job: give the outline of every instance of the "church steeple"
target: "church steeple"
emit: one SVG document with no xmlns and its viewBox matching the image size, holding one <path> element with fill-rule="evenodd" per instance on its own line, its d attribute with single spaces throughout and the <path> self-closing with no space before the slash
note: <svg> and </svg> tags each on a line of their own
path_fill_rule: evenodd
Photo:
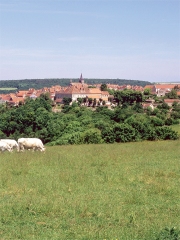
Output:
<svg viewBox="0 0 180 240">
<path fill-rule="evenodd" d="M 84 80 L 82 74 L 82 72 L 79 80 L 80 83 L 84 84 Z"/>
</svg>

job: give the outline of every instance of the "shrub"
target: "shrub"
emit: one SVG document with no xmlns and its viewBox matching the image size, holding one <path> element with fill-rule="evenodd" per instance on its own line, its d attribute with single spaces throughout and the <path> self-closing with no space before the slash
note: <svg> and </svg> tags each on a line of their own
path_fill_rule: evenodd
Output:
<svg viewBox="0 0 180 240">
<path fill-rule="evenodd" d="M 171 118 L 176 119 L 180 119 L 180 112 L 171 112 Z"/>
<path fill-rule="evenodd" d="M 178 138 L 178 133 L 173 130 L 170 128 L 166 126 L 162 127 L 156 127 L 155 130 L 156 135 L 156 139 L 167 140 L 177 140 Z"/>
<path fill-rule="evenodd" d="M 78 132 L 75 132 L 71 134 L 68 134 L 68 137 L 66 139 L 68 140 L 68 144 L 81 144 L 83 140 L 82 137 L 82 133 Z"/>
<path fill-rule="evenodd" d="M 115 127 L 114 125 L 113 129 L 115 136 L 115 141 L 118 142 L 128 142 L 136 140 L 136 133 L 135 129 L 128 124 L 122 123 L 124 124 L 115 124 Z"/>
<path fill-rule="evenodd" d="M 134 115 L 126 120 L 125 123 L 126 123 L 132 126 L 136 131 L 136 139 L 139 140 L 137 139 L 142 140 L 140 139 L 144 140 L 148 139 L 149 133 L 151 130 L 150 122 L 150 118 L 146 115 L 141 115 L 137 114 L 139 115 Z"/>
<path fill-rule="evenodd" d="M 67 145 L 68 144 L 68 140 L 69 139 L 61 138 L 59 139 L 48 144 L 48 145 L 52 146 L 57 145 Z"/>
<path fill-rule="evenodd" d="M 142 123 L 137 121 L 132 124 L 134 125 L 131 125 L 136 131 L 137 138 L 139 139 L 146 140 L 148 137 L 148 133 L 149 135 L 150 128 L 147 123 Z"/>
<path fill-rule="evenodd" d="M 157 108 L 155 108 L 152 112 L 151 114 L 155 116 L 161 111 Z"/>
<path fill-rule="evenodd" d="M 102 131 L 102 130 L 107 129 L 111 126 L 111 123 L 109 122 L 107 122 L 102 119 L 97 119 L 97 122 L 94 123 L 95 128 L 97 128 Z"/>
<path fill-rule="evenodd" d="M 158 240 L 180 240 L 180 231 L 176 230 L 178 229 L 173 228 L 169 229 L 170 228 L 164 228 L 159 234 L 159 236 L 155 239 Z"/>
<path fill-rule="evenodd" d="M 163 126 L 164 125 L 164 121 L 161 119 L 157 117 L 152 117 L 151 120 L 151 124 L 152 122 L 153 126 Z"/>
<path fill-rule="evenodd" d="M 157 106 L 157 108 L 162 109 L 164 109 L 169 110 L 170 108 L 167 103 L 163 102 L 163 103 Z"/>
<path fill-rule="evenodd" d="M 83 143 L 82 132 L 72 132 L 74 133 L 69 134 L 71 133 L 67 133 L 65 134 L 61 137 L 55 141 L 53 141 L 48 145 L 64 145 L 73 144 L 71 145 L 75 144 L 79 144 Z"/>
<path fill-rule="evenodd" d="M 171 118 L 167 118 L 165 121 L 165 125 L 168 125 L 169 126 L 173 124 L 173 119 Z"/>
<path fill-rule="evenodd" d="M 102 140 L 103 139 L 105 143 L 114 143 L 115 141 L 115 134 L 113 130 L 113 127 L 108 127 L 104 128 L 101 132 L 102 136 Z"/>
<path fill-rule="evenodd" d="M 148 134 L 147 140 L 151 140 L 152 141 L 157 139 L 157 136 L 155 130 L 152 128 L 150 128 Z"/>
<path fill-rule="evenodd" d="M 0 138 L 6 138 L 6 136 L 0 129 Z"/>
<path fill-rule="evenodd" d="M 144 111 L 141 103 L 137 103 L 131 108 L 138 113 L 143 113 Z"/>
<path fill-rule="evenodd" d="M 93 129 L 89 129 L 82 134 L 82 141 L 83 143 L 92 144 L 96 144 L 104 142 L 102 141 L 101 132 L 100 130 L 96 128 L 91 128 Z"/>
</svg>

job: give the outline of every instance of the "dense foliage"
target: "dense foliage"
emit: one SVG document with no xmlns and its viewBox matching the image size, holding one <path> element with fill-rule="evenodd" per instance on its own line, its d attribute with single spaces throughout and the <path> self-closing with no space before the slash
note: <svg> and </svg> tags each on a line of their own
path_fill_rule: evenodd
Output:
<svg viewBox="0 0 180 240">
<path fill-rule="evenodd" d="M 116 94 L 117 101 L 120 105 L 113 109 L 109 109 L 105 106 L 101 106 L 92 108 L 81 106 L 81 100 L 70 105 L 68 100 L 61 111 L 61 112 L 56 113 L 52 111 L 52 103 L 47 94 L 43 94 L 35 100 L 27 99 L 24 105 L 17 107 L 8 108 L 8 105 L 0 105 L 0 138 L 14 138 L 16 139 L 20 137 L 37 137 L 43 140 L 43 142 L 53 145 L 103 143 L 126 142 L 148 140 L 161 140 L 172 139 L 174 140 L 178 138 L 178 133 L 173 130 L 168 126 L 179 122 L 180 116 L 180 107 L 178 104 L 174 104 L 171 112 L 168 111 L 167 105 L 163 103 L 159 105 L 159 107 L 151 111 L 151 109 L 144 111 L 141 104 L 143 97 L 140 93 L 127 90 Z"/>
<path fill-rule="evenodd" d="M 157 236 L 156 240 L 179 240 L 180 238 L 180 232 L 177 228 L 176 230 L 173 226 L 173 228 L 165 228 L 160 232 L 158 238 Z"/>
</svg>

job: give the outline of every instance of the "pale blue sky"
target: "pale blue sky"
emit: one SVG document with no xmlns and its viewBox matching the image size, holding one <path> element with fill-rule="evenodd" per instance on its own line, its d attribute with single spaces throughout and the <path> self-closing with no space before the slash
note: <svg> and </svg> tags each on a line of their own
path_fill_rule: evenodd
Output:
<svg viewBox="0 0 180 240">
<path fill-rule="evenodd" d="M 159 82 L 167 81 L 180 82 L 180 0 L 119 0 L 0 0 L 0 80 L 36 78 L 78 78 L 82 72 L 84 78 L 119 78 Z"/>
</svg>

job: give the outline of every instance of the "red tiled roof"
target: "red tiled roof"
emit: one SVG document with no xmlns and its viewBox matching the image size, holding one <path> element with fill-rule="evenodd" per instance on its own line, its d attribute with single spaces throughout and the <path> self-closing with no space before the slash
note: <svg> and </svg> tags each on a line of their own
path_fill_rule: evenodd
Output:
<svg viewBox="0 0 180 240">
<path fill-rule="evenodd" d="M 164 102 L 167 103 L 180 102 L 180 100 L 178 99 L 164 99 Z"/>
<path fill-rule="evenodd" d="M 80 83 L 70 83 L 70 86 L 74 86 L 79 89 L 84 88 L 88 88 L 88 84 L 82 83 L 78 82 Z"/>
<path fill-rule="evenodd" d="M 56 99 L 55 102 L 57 103 L 61 103 L 63 100 L 61 97 L 60 99 Z"/>
<path fill-rule="evenodd" d="M 143 103 L 142 106 L 143 104 L 143 108 L 152 107 L 153 107 L 152 103 Z"/>
<path fill-rule="evenodd" d="M 153 85 L 147 85 L 143 88 L 146 89 L 151 89 L 155 86 Z"/>
<path fill-rule="evenodd" d="M 156 89 L 172 89 L 176 86 L 178 85 L 174 84 L 155 84 L 154 87 L 155 85 Z"/>
<path fill-rule="evenodd" d="M 89 88 L 89 93 L 96 94 L 101 94 L 101 90 L 97 88 Z"/>
<path fill-rule="evenodd" d="M 21 97 L 26 96 L 26 95 L 28 91 L 18 91 L 16 94 L 17 97 Z"/>
<path fill-rule="evenodd" d="M 102 95 L 109 95 L 109 92 L 107 91 L 102 91 L 102 93 L 101 91 Z"/>
</svg>

